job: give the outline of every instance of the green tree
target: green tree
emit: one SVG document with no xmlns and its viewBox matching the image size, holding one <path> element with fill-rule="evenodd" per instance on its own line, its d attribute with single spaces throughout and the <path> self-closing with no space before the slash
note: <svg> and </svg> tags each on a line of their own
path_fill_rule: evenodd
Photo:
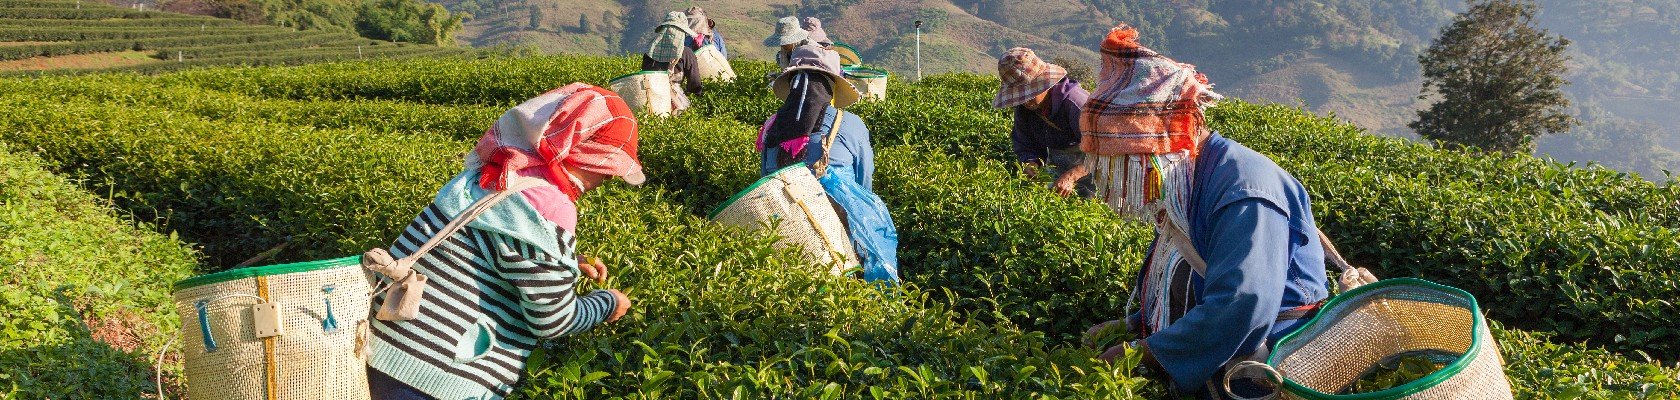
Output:
<svg viewBox="0 0 1680 400">
<path fill-rule="evenodd" d="M 540 30 L 545 18 L 542 8 L 534 4 L 528 6 L 528 28 L 532 30 Z"/>
<path fill-rule="evenodd" d="M 1568 82 L 1561 77 L 1566 70 L 1568 40 L 1537 28 L 1534 19 L 1540 7 L 1530 0 L 1473 0 L 1469 9 L 1454 20 L 1419 58 L 1425 80 L 1419 98 L 1436 100 L 1428 109 L 1418 112 L 1418 119 L 1408 125 L 1422 137 L 1439 141 L 1450 147 L 1474 146 L 1484 151 L 1510 153 L 1531 153 L 1537 136 L 1567 131 L 1578 122 L 1565 112 L 1570 103 L 1560 88 Z"/>
<path fill-rule="evenodd" d="M 418 0 L 373 0 L 362 3 L 355 21 L 356 30 L 363 36 L 371 38 L 394 41 L 428 44 L 449 45 L 453 43 L 454 34 L 462 28 L 464 14 L 451 14 L 439 4 L 424 3 Z"/>
</svg>

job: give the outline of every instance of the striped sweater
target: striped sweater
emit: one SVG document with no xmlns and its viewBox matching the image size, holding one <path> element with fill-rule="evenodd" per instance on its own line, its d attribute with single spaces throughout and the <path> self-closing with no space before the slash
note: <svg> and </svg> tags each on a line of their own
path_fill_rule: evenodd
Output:
<svg viewBox="0 0 1680 400">
<path fill-rule="evenodd" d="M 578 296 L 573 285 L 581 278 L 574 253 L 576 237 L 540 216 L 524 196 L 510 196 L 418 260 L 414 268 L 429 279 L 417 319 L 406 321 L 371 320 L 371 367 L 439 399 L 499 399 L 509 394 L 522 374 L 527 357 L 539 345 L 537 340 L 581 333 L 602 322 L 616 306 L 616 300 L 605 290 Z M 477 170 L 468 170 L 454 179 L 441 190 L 433 203 L 419 214 L 389 249 L 393 256 L 402 257 L 412 253 L 474 200 L 489 194 L 476 184 Z M 385 299 L 381 296 L 374 299 L 373 310 L 377 310 Z"/>
</svg>

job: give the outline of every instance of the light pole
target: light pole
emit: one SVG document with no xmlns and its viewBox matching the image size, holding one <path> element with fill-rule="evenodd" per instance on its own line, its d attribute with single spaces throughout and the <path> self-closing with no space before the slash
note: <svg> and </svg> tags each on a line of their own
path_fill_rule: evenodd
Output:
<svg viewBox="0 0 1680 400">
<path fill-rule="evenodd" d="M 916 77 L 916 81 L 920 81 L 922 78 L 921 46 L 920 46 L 922 20 L 916 20 L 914 23 L 916 33 L 915 40 Z"/>
</svg>

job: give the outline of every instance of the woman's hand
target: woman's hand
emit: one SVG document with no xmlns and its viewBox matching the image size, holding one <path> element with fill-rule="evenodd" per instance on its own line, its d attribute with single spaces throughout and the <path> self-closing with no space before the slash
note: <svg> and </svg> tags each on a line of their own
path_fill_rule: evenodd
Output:
<svg viewBox="0 0 1680 400">
<path fill-rule="evenodd" d="M 615 289 L 606 289 L 615 299 L 616 307 L 606 320 L 609 323 L 615 322 L 627 314 L 628 311 L 631 306 L 631 300 L 623 293 Z"/>
<path fill-rule="evenodd" d="M 1091 326 L 1082 336 L 1082 344 L 1087 347 L 1092 348 L 1105 348 L 1111 345 L 1117 339 L 1121 339 L 1128 326 L 1123 320 L 1111 320 Z"/>
<path fill-rule="evenodd" d="M 1089 172 L 1082 163 L 1076 165 L 1060 175 L 1054 183 L 1054 191 L 1059 195 L 1065 197 L 1070 196 L 1076 193 L 1077 183 L 1088 175 Z"/>
<path fill-rule="evenodd" d="M 595 281 L 599 284 L 605 284 L 609 276 L 607 268 L 598 257 L 586 257 L 587 263 L 580 259 L 578 266 L 585 277 Z"/>
<path fill-rule="evenodd" d="M 1030 180 L 1036 180 L 1040 172 L 1040 168 L 1042 168 L 1042 164 L 1037 161 L 1032 161 L 1021 164 L 1021 170 L 1026 178 Z"/>
</svg>

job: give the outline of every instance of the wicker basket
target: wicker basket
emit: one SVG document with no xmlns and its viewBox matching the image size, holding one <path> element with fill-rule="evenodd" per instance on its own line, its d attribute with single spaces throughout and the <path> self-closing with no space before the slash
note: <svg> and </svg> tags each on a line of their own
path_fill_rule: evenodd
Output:
<svg viewBox="0 0 1680 400">
<path fill-rule="evenodd" d="M 657 116 L 670 116 L 673 111 L 673 92 L 670 73 L 666 71 L 640 71 L 611 79 L 609 86 L 612 91 L 617 93 L 633 110 L 644 111 Z"/>
<path fill-rule="evenodd" d="M 174 302 L 183 326 L 181 338 L 190 399 L 369 399 L 365 359 L 362 355 L 370 303 L 370 287 L 357 256 L 338 259 L 238 269 L 189 278 L 175 284 Z M 258 324 L 264 309 L 275 309 L 280 328 L 279 335 L 265 335 L 258 331 L 267 324 Z"/>
<path fill-rule="evenodd" d="M 856 66 L 842 68 L 846 78 L 859 91 L 862 99 L 882 100 L 886 98 L 887 83 L 890 74 L 883 70 Z"/>
<path fill-rule="evenodd" d="M 1418 279 L 1396 278 L 1362 286 L 1337 296 L 1327 303 L 1319 314 L 1298 331 L 1282 339 L 1262 366 L 1279 372 L 1283 378 L 1283 397 L 1298 399 L 1512 399 L 1511 387 L 1503 371 L 1501 354 L 1474 298 L 1462 290 Z M 1416 352 L 1457 355 L 1439 370 L 1409 383 L 1382 391 L 1342 395 L 1333 394 L 1351 386 L 1375 364 L 1395 356 Z"/>
<path fill-rule="evenodd" d="M 780 247 L 801 248 L 813 263 L 830 266 L 830 273 L 836 275 L 859 264 L 859 260 L 842 219 L 836 213 L 822 186 L 805 165 L 801 163 L 780 170 L 759 180 L 718 207 L 712 214 L 711 218 L 726 225 L 745 227 L 751 229 L 767 229 L 773 226 L 781 239 L 776 243 Z"/>
<path fill-rule="evenodd" d="M 715 46 L 707 45 L 695 51 L 698 72 L 703 80 L 718 80 L 731 83 L 737 76 L 729 62 Z"/>
<path fill-rule="evenodd" d="M 835 42 L 832 49 L 840 55 L 840 64 L 846 67 L 862 65 L 860 53 L 853 47 L 845 43 Z"/>
</svg>

